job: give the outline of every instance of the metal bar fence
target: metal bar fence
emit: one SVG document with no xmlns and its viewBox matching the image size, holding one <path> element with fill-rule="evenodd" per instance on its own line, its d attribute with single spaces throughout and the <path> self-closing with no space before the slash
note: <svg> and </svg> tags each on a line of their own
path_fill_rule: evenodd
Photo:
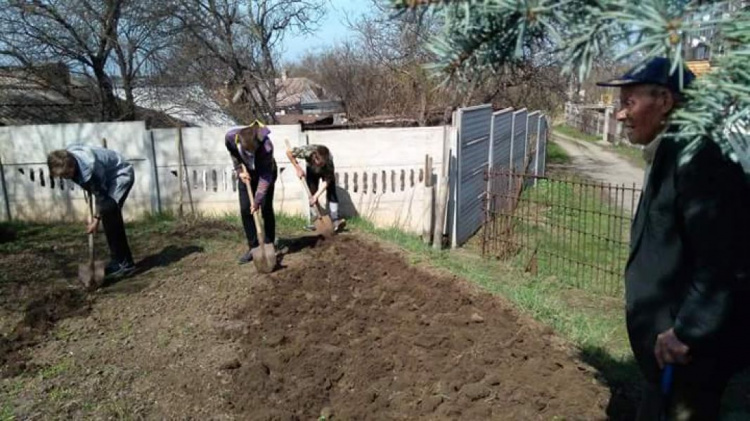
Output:
<svg viewBox="0 0 750 421">
<path fill-rule="evenodd" d="M 533 274 L 550 277 L 574 287 L 602 294 L 615 296 L 622 293 L 622 275 L 628 255 L 630 226 L 640 190 L 635 187 L 599 183 L 577 178 L 554 178 L 499 170 L 486 172 L 488 190 L 486 196 L 488 203 L 482 237 L 482 251 L 484 256 L 514 262 Z"/>
</svg>

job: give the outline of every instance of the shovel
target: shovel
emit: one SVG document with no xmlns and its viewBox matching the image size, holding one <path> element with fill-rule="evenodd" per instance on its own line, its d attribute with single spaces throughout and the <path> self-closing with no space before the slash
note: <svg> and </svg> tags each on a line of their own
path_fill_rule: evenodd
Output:
<svg viewBox="0 0 750 421">
<path fill-rule="evenodd" d="M 259 273 L 271 273 L 275 268 L 277 263 L 276 252 L 273 244 L 265 244 L 265 230 L 263 218 L 260 209 L 253 214 L 259 246 L 250 250 L 253 257 L 253 262 Z M 255 207 L 254 194 L 249 181 L 244 181 L 251 205 L 251 209 Z M 249 176 L 247 169 L 243 163 L 243 173 Z"/>
<path fill-rule="evenodd" d="M 324 215 L 321 208 L 320 204 L 316 202 L 312 208 L 314 216 L 314 220 L 313 222 L 316 232 L 326 238 L 329 238 L 333 236 L 335 232 L 332 220 L 329 215 Z M 291 152 L 291 146 L 287 138 L 285 142 L 287 149 L 287 155 L 296 170 L 301 171 L 299 164 Z M 308 200 L 312 197 L 309 187 L 304 179 L 300 179 L 307 194 Z"/>
<path fill-rule="evenodd" d="M 79 264 L 78 271 L 78 277 L 86 289 L 91 291 L 97 289 L 103 282 L 105 274 L 105 262 L 100 260 L 95 260 L 95 255 L 94 234 L 93 232 L 88 235 L 89 257 L 89 262 L 83 264 Z M 89 225 L 94 221 L 93 198 L 87 192 L 86 197 L 88 202 L 89 214 Z"/>
</svg>

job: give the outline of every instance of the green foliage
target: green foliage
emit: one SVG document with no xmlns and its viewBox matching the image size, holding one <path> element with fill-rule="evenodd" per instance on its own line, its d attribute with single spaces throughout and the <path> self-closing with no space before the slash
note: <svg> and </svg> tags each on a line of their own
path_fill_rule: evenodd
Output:
<svg viewBox="0 0 750 421">
<path fill-rule="evenodd" d="M 554 127 L 554 132 L 559 133 L 571 137 L 591 142 L 601 142 L 601 136 L 596 136 L 581 132 L 581 131 L 573 127 L 563 124 Z"/>
<path fill-rule="evenodd" d="M 718 69 L 702 77 L 685 92 L 688 100 L 683 108 L 673 115 L 672 122 L 681 125 L 682 129 L 675 137 L 689 144 L 681 160 L 683 164 L 689 161 L 706 138 L 716 142 L 727 156 L 743 165 L 746 173 L 750 174 L 750 72 L 747 65 L 750 60 L 750 10 L 745 9 L 733 14 L 718 13 L 722 2 L 704 2 L 680 0 L 453 0 L 391 0 L 394 7 L 403 12 L 421 6 L 431 7 L 441 16 L 445 24 L 444 32 L 432 42 L 432 49 L 438 58 L 430 68 L 449 79 L 465 80 L 479 70 L 498 71 L 506 66 L 532 57 L 534 51 L 551 50 L 563 61 L 563 74 L 575 74 L 579 80 L 585 80 L 596 60 L 613 57 L 617 60 L 634 57 L 641 63 L 655 56 L 670 57 L 673 72 L 684 72 L 685 65 L 684 39 L 711 24 L 719 29 L 714 49 L 722 48 L 724 54 L 715 62 Z M 703 20 L 708 15 L 714 16 L 712 21 Z"/>
<path fill-rule="evenodd" d="M 547 145 L 546 154 L 547 152 L 546 162 L 549 164 L 554 164 L 561 165 L 570 164 L 571 160 L 570 156 L 556 143 L 550 140 Z"/>
</svg>

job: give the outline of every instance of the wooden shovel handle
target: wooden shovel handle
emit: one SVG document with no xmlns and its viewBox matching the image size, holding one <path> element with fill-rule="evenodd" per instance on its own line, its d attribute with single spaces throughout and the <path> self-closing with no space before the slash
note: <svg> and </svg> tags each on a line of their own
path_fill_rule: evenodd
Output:
<svg viewBox="0 0 750 421">
<path fill-rule="evenodd" d="M 284 140 L 286 147 L 286 152 L 287 156 L 296 169 L 300 170 L 301 169 L 298 162 L 296 158 L 292 153 L 292 148 L 288 139 Z"/>
<path fill-rule="evenodd" d="M 254 212 L 253 216 L 255 220 L 256 230 L 258 237 L 259 244 L 261 245 L 265 244 L 265 232 L 262 217 L 260 213 L 260 208 L 258 211 Z M 251 184 L 249 180 L 249 173 L 244 163 L 242 165 L 242 173 L 248 176 L 248 181 L 242 180 L 246 186 L 247 193 L 250 201 L 251 207 L 251 212 L 255 205 L 254 193 L 252 189 Z"/>
</svg>

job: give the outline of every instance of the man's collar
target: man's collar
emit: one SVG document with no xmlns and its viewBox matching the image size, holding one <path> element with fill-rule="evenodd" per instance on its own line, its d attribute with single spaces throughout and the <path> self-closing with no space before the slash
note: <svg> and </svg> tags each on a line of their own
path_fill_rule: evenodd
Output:
<svg viewBox="0 0 750 421">
<path fill-rule="evenodd" d="M 663 138 L 665 133 L 667 132 L 666 128 L 662 132 L 657 135 L 655 139 L 645 146 L 642 152 L 644 161 L 648 164 L 652 164 L 656 154 L 656 152 Z"/>
</svg>

